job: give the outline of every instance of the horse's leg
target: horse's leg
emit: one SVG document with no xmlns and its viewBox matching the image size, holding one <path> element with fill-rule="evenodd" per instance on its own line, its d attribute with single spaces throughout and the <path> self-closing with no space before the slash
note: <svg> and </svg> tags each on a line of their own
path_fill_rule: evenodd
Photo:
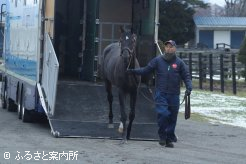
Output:
<svg viewBox="0 0 246 164">
<path fill-rule="evenodd" d="M 135 108 L 137 96 L 137 89 L 134 89 L 130 94 L 130 108 L 129 119 L 129 123 L 127 129 L 127 139 L 130 139 L 130 136 L 132 124 L 135 117 Z"/>
<path fill-rule="evenodd" d="M 109 116 L 108 114 L 109 118 L 109 121 L 108 128 L 114 128 L 113 119 L 112 104 L 113 100 L 112 89 L 112 85 L 110 81 L 108 80 L 106 80 L 105 83 L 107 93 L 107 97 L 109 105 Z"/>
<path fill-rule="evenodd" d="M 119 128 L 119 132 L 122 133 L 122 143 L 126 143 L 126 124 L 127 116 L 125 110 L 125 102 L 126 96 L 123 90 L 124 89 L 119 89 L 119 99 L 120 107 L 121 119 L 120 117 L 121 122 Z M 123 128 L 122 130 L 122 126 L 123 124 Z"/>
</svg>

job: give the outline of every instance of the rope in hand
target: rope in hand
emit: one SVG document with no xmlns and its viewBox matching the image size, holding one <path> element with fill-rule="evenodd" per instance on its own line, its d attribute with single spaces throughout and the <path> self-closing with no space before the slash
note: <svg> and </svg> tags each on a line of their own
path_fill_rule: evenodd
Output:
<svg viewBox="0 0 246 164">
<path fill-rule="evenodd" d="M 159 105 L 158 104 L 160 105 L 169 106 L 171 107 L 172 106 L 178 106 L 176 105 L 166 105 L 165 103 L 165 105 L 162 103 L 158 103 L 154 102 L 153 98 L 154 100 L 154 98 L 152 90 L 148 87 L 147 87 L 149 92 L 152 96 L 152 99 L 148 98 L 143 92 L 140 92 L 144 98 L 150 102 L 151 103 Z M 184 103 L 186 95 L 187 94 L 185 94 L 183 99 L 181 103 L 178 105 L 180 106 Z"/>
<path fill-rule="evenodd" d="M 185 114 L 185 119 L 189 119 L 190 117 L 191 110 L 190 105 L 190 95 L 185 94 L 185 111 L 184 116 Z"/>
<path fill-rule="evenodd" d="M 190 104 L 190 94 L 189 96 L 186 92 L 182 101 L 179 105 L 180 107 L 185 101 L 185 109 L 184 116 L 186 120 L 190 118 L 191 109 Z M 143 92 L 140 92 L 145 99 L 154 104 L 163 104 L 161 103 L 156 103 L 145 95 Z M 148 91 L 152 94 L 152 98 L 153 98 L 153 94 L 152 90 L 148 87 Z M 165 105 L 167 106 L 171 106 L 169 107 L 174 106 L 178 106 L 176 105 Z"/>
</svg>

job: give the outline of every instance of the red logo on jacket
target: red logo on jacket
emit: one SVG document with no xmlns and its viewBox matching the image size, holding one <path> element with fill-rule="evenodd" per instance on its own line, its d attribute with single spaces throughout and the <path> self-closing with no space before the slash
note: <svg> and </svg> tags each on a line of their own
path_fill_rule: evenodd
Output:
<svg viewBox="0 0 246 164">
<path fill-rule="evenodd" d="M 175 69 L 177 68 L 177 64 L 175 62 L 173 65 L 172 63 L 172 68 Z"/>
</svg>

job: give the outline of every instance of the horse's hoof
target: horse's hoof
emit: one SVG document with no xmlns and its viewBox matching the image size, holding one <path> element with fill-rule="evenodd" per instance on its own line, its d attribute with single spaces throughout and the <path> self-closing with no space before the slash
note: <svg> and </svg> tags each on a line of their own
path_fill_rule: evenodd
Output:
<svg viewBox="0 0 246 164">
<path fill-rule="evenodd" d="M 119 133 L 123 133 L 123 128 L 120 128 L 119 126 L 118 131 Z"/>
<path fill-rule="evenodd" d="M 125 144 L 127 144 L 127 140 L 122 139 L 120 142 L 120 145 Z"/>
<path fill-rule="evenodd" d="M 124 129 L 123 124 L 121 121 L 118 129 L 119 134 L 120 133 L 123 133 Z"/>
<path fill-rule="evenodd" d="M 108 128 L 112 128 L 110 129 L 114 128 L 114 124 L 108 124 Z"/>
</svg>

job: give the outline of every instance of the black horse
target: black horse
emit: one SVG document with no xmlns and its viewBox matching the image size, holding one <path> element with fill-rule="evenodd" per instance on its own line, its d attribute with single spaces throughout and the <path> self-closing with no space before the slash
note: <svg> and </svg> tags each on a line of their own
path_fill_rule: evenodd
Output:
<svg viewBox="0 0 246 164">
<path fill-rule="evenodd" d="M 139 68 L 139 64 L 136 55 L 136 42 L 137 36 L 130 31 L 127 31 L 121 28 L 121 35 L 120 42 L 110 44 L 104 49 L 103 56 L 102 66 L 103 72 L 103 76 L 105 81 L 105 85 L 107 93 L 107 97 L 109 104 L 109 126 L 113 127 L 113 119 L 112 104 L 113 100 L 112 89 L 112 85 L 116 86 L 118 89 L 120 108 L 120 112 L 121 116 L 120 121 L 120 125 L 118 131 L 122 134 L 123 144 L 130 138 L 130 134 L 133 121 L 135 117 L 135 106 L 137 98 L 137 90 L 140 83 L 140 77 L 132 74 L 127 74 L 126 71 L 128 69 Z M 127 117 L 125 105 L 126 97 L 128 93 L 130 96 L 130 103 L 129 124 L 128 122 L 127 133 L 126 130 L 126 125 Z"/>
</svg>

